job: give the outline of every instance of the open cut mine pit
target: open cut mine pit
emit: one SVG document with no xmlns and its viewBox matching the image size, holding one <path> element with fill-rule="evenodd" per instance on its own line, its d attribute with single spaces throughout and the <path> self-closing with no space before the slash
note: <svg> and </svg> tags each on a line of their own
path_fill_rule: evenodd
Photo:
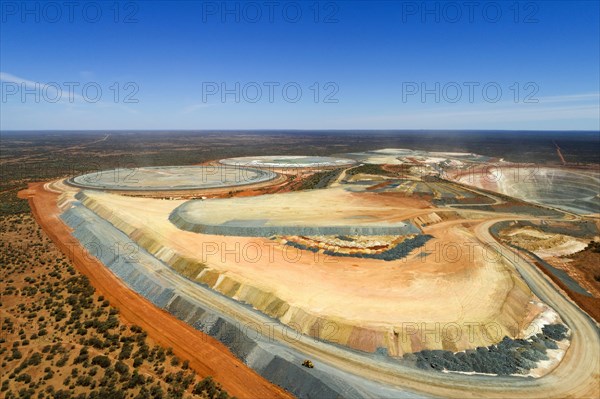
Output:
<svg viewBox="0 0 600 399">
<path fill-rule="evenodd" d="M 302 396 L 309 391 L 352 397 L 369 385 L 357 378 L 350 387 L 338 384 L 348 378 L 319 368 L 318 355 L 360 357 L 383 372 L 412 363 L 419 368 L 488 373 L 541 375 L 553 368 L 569 345 L 569 332 L 558 314 L 535 295 L 509 258 L 499 254 L 491 243 L 480 238 L 490 219 L 509 220 L 511 215 L 496 215 L 480 204 L 501 204 L 504 200 L 436 178 L 412 177 L 404 171 L 396 176 L 392 165 L 356 167 L 358 162 L 344 158 L 275 156 L 232 158 L 202 166 L 180 167 L 152 167 L 91 173 L 46 185 L 57 195 L 62 221 L 73 230 L 73 236 L 83 243 L 94 242 L 103 249 L 96 256 L 117 278 L 155 305 L 224 343 L 233 353 L 260 374 Z M 284 168 L 304 169 L 295 179 L 301 180 L 322 169 L 336 169 L 335 176 L 317 189 L 267 194 L 253 191 L 255 186 L 281 179 Z M 241 345 L 226 334 L 244 331 L 235 321 L 274 323 L 298 334 L 295 341 L 289 341 L 289 332 L 266 339 L 260 333 Z M 196 200 L 126 195 L 130 192 L 192 190 L 200 192 L 235 189 L 227 197 Z M 293 381 L 301 358 L 309 354 L 317 360 L 311 387 Z M 452 158 L 455 163 L 481 161 L 475 154 L 438 153 L 417 153 L 435 172 L 437 159 Z M 408 150 L 369 152 L 367 156 L 416 156 Z M 136 248 L 136 254 L 113 254 L 109 247 Z M 512 354 L 499 365 L 493 354 L 497 349 Z M 482 359 L 479 365 L 468 359 L 476 348 Z M 536 370 L 540 360 L 545 360 L 544 369 Z M 557 352 L 548 358 L 545 347 Z M 457 208 L 463 202 L 475 209 Z M 528 358 L 521 361 L 516 348 Z"/>
<path fill-rule="evenodd" d="M 570 170 L 562 168 L 551 168 L 532 166 L 513 166 L 509 165 L 503 166 L 501 164 L 497 166 L 473 168 L 461 173 L 448 173 L 449 177 L 455 176 L 456 181 L 469 185 L 497 192 L 502 194 L 532 202 L 551 206 L 581 215 L 592 214 L 600 215 L 600 180 L 597 171 L 581 170 Z"/>
</svg>

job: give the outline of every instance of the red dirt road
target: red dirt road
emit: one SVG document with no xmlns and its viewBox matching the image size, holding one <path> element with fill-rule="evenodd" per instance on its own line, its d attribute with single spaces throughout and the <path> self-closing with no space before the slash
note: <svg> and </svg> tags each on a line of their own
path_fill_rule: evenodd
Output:
<svg viewBox="0 0 600 399">
<path fill-rule="evenodd" d="M 217 340 L 195 329 L 155 306 L 144 298 L 127 287 L 100 262 L 86 254 L 85 250 L 71 234 L 71 229 L 59 219 L 60 211 L 57 205 L 58 194 L 44 190 L 44 183 L 35 183 L 19 193 L 19 197 L 28 200 L 35 219 L 52 240 L 73 262 L 76 268 L 88 278 L 97 291 L 110 301 L 111 305 L 118 308 L 122 317 L 129 322 L 140 326 L 146 330 L 149 336 L 162 345 L 173 348 L 173 352 L 182 360 L 188 360 L 192 369 L 200 376 L 213 376 L 229 394 L 241 398 L 293 398 L 292 394 L 269 382 L 245 365 Z"/>
</svg>

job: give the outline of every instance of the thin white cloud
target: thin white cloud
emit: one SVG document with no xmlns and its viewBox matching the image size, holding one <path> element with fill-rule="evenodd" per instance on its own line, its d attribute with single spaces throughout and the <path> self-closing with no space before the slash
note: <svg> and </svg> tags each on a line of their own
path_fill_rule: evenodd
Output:
<svg viewBox="0 0 600 399">
<path fill-rule="evenodd" d="M 136 115 L 138 111 L 120 103 L 113 102 L 97 101 L 91 101 L 76 92 L 78 85 L 70 89 L 66 84 L 80 83 L 76 81 L 64 82 L 53 82 L 43 83 L 19 77 L 12 74 L 0 71 L 0 81 L 9 83 L 13 83 L 21 86 L 19 90 L 25 89 L 32 92 L 35 92 L 37 96 L 42 97 L 43 102 L 52 103 L 60 103 L 72 107 L 80 105 L 94 105 L 103 108 L 112 107 L 120 109 Z M 28 102 L 23 100 L 22 93 L 17 92 L 23 102 Z M 25 94 L 25 100 L 28 98 Z"/>
<path fill-rule="evenodd" d="M 575 102 L 590 101 L 600 102 L 600 93 L 583 93 L 581 94 L 564 95 L 554 96 L 539 97 L 540 102 L 547 103 Z"/>
<path fill-rule="evenodd" d="M 43 83 L 26 79 L 4 72 L 0 72 L 0 81 L 17 84 L 21 86 L 20 91 L 24 88 L 29 91 L 35 92 L 37 96 L 41 96 L 46 97 L 52 101 L 45 101 L 51 103 L 57 102 L 68 103 L 72 104 L 76 101 L 87 101 L 84 97 L 78 94 L 73 89 L 70 93 L 68 89 L 69 88 L 63 89 L 63 84 L 56 82 Z"/>
</svg>

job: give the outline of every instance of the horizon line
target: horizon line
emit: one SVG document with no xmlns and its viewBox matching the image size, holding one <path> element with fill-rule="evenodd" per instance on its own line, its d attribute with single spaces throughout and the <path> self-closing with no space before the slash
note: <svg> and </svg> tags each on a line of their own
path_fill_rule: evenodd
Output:
<svg viewBox="0 0 600 399">
<path fill-rule="evenodd" d="M 218 128 L 210 129 L 203 128 L 199 129 L 188 128 L 184 129 L 180 128 L 169 128 L 147 129 L 142 128 L 130 129 L 33 129 L 0 129 L 0 132 L 77 132 L 81 131 L 86 132 L 163 132 L 169 131 L 180 132 L 235 132 L 244 131 L 267 132 L 276 131 L 299 132 L 321 132 L 325 131 L 338 132 L 417 132 L 422 131 L 445 132 L 483 132 L 487 131 L 492 132 L 600 132 L 600 128 L 595 130 L 587 129 L 454 129 L 442 129 L 438 128 L 434 129 L 429 129 L 425 128 L 415 129 L 388 128 L 384 129 L 346 129 L 342 128 L 334 129 L 321 129 L 317 128 L 307 129 L 275 128 L 253 128 L 249 129 L 239 128 L 228 128 L 222 129 Z"/>
</svg>

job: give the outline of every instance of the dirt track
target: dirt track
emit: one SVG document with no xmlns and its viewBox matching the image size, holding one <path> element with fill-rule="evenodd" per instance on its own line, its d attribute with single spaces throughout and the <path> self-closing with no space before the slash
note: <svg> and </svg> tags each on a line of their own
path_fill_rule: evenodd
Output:
<svg viewBox="0 0 600 399">
<path fill-rule="evenodd" d="M 84 249 L 72 235 L 70 230 L 59 218 L 60 211 L 56 204 L 58 194 L 44 190 L 44 183 L 35 183 L 19 193 L 20 198 L 28 199 L 34 216 L 36 220 L 56 245 L 71 259 L 78 270 L 89 278 L 93 286 L 110 301 L 111 305 L 119 308 L 121 316 L 129 322 L 143 327 L 151 338 L 165 346 L 173 348 L 173 352 L 183 360 L 189 360 L 191 368 L 202 376 L 213 376 L 230 394 L 240 398 L 292 398 L 293 396 L 281 388 L 272 384 L 247 367 L 222 344 L 213 338 L 196 330 L 155 306 L 126 286 L 103 265 L 97 259 L 87 256 Z"/>
</svg>

